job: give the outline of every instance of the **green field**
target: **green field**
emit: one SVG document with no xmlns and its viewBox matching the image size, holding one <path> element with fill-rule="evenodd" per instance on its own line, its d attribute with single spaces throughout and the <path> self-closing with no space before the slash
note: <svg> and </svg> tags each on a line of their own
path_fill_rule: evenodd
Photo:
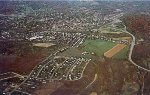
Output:
<svg viewBox="0 0 150 95">
<path fill-rule="evenodd" d="M 115 46 L 117 43 L 115 43 L 111 42 L 98 39 L 96 40 L 86 40 L 81 46 L 81 47 L 83 51 L 91 52 L 92 54 L 92 52 L 99 56 L 103 56 L 104 53 Z"/>
<path fill-rule="evenodd" d="M 104 56 L 102 55 L 107 51 L 111 49 L 116 45 L 119 43 L 114 43 L 109 41 L 99 40 L 101 39 L 97 39 L 95 40 L 87 40 L 78 48 L 70 48 L 64 52 L 59 55 L 61 56 L 72 57 L 76 57 L 91 58 L 96 58 L 92 55 L 91 55 L 92 52 L 96 55 L 100 57 L 100 56 Z M 121 60 L 123 59 L 127 59 L 128 57 L 129 46 L 126 47 L 118 53 L 111 58 L 113 59 L 117 59 Z M 83 51 L 84 53 L 85 51 L 90 53 L 90 54 L 82 55 Z"/>
<path fill-rule="evenodd" d="M 118 60 L 128 59 L 129 46 L 126 46 L 125 48 L 111 58 L 115 59 L 120 59 Z"/>
<path fill-rule="evenodd" d="M 82 55 L 82 51 L 83 53 L 84 51 L 78 48 L 70 48 L 68 49 L 64 52 L 60 54 L 60 56 L 71 57 L 79 57 L 88 58 L 92 58 L 92 56 L 90 54 Z"/>
</svg>

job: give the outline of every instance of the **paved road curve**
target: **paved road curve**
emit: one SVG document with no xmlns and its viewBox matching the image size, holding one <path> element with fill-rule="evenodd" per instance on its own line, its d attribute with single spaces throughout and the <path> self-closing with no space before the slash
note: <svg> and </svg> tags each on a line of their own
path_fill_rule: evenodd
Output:
<svg viewBox="0 0 150 95">
<path fill-rule="evenodd" d="M 128 58 L 131 63 L 140 69 L 144 70 L 145 71 L 150 72 L 150 70 L 143 67 L 135 63 L 132 59 L 132 55 L 135 44 L 136 40 L 135 42 L 135 36 L 129 32 L 127 30 L 126 26 L 124 24 L 125 28 L 124 32 L 127 33 L 132 36 L 132 40 L 130 49 L 129 56 Z"/>
</svg>

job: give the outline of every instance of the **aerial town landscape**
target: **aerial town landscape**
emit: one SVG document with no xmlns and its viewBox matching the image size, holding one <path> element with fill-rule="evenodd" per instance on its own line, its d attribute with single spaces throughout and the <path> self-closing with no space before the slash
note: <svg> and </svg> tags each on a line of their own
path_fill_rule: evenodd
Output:
<svg viewBox="0 0 150 95">
<path fill-rule="evenodd" d="M 31 1 L 23 0 L 5 0 L 0 2 L 0 95 L 150 95 L 150 18 L 150 1 L 127 1 L 119 0 L 121 1 L 81 0 L 29 0 Z"/>
</svg>

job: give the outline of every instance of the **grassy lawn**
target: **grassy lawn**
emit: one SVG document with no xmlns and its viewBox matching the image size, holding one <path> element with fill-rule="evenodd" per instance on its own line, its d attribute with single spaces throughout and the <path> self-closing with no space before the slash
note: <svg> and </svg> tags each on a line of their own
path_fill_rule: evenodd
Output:
<svg viewBox="0 0 150 95">
<path fill-rule="evenodd" d="M 126 46 L 125 48 L 111 58 L 116 59 L 122 60 L 123 59 L 128 59 L 128 54 L 130 46 Z"/>
<path fill-rule="evenodd" d="M 93 56 L 89 55 L 82 55 L 82 51 L 83 53 L 84 51 L 77 48 L 70 48 L 68 49 L 64 52 L 60 54 L 60 56 L 73 57 L 77 57 L 90 58 Z"/>
<path fill-rule="evenodd" d="M 97 55 L 99 56 L 103 56 L 104 53 L 115 46 L 117 43 L 115 43 L 107 41 L 96 39 L 98 40 L 86 40 L 81 46 L 82 50 L 89 52 L 93 52 Z"/>
</svg>

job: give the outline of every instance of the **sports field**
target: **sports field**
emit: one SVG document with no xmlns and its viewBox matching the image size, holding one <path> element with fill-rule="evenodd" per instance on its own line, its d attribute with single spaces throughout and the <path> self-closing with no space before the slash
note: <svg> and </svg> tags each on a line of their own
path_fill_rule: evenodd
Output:
<svg viewBox="0 0 150 95">
<path fill-rule="evenodd" d="M 82 50 L 92 53 L 92 52 L 99 56 L 103 56 L 104 53 L 112 48 L 116 45 L 118 44 L 116 43 L 111 42 L 98 39 L 96 40 L 86 40 L 81 46 Z"/>
</svg>

